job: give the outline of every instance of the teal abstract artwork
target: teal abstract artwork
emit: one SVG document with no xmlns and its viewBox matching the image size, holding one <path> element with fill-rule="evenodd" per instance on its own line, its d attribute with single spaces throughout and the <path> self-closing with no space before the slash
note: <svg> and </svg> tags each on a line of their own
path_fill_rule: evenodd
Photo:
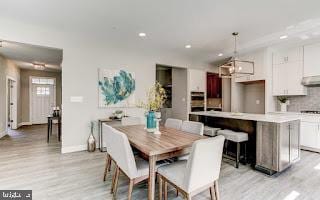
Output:
<svg viewBox="0 0 320 200">
<path fill-rule="evenodd" d="M 100 107 L 131 107 L 134 103 L 134 96 L 133 94 L 135 90 L 136 86 L 134 77 L 133 73 L 123 70 L 106 70 L 100 69 L 99 74 L 99 79 L 98 83 L 99 87 L 99 103 Z"/>
</svg>

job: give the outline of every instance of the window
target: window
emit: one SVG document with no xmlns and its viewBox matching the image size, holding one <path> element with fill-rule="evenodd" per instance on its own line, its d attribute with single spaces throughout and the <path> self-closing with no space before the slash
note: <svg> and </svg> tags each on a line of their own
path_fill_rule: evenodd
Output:
<svg viewBox="0 0 320 200">
<path fill-rule="evenodd" d="M 50 91 L 49 87 L 37 87 L 36 90 L 36 94 L 39 96 L 43 96 L 43 95 L 47 96 L 50 95 Z"/>
<path fill-rule="evenodd" d="M 36 84 L 49 85 L 54 85 L 54 79 L 52 78 L 32 78 L 32 84 Z"/>
</svg>

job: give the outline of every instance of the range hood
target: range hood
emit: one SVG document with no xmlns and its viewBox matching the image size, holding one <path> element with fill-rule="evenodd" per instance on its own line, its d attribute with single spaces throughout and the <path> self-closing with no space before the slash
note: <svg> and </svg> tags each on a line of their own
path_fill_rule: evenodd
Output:
<svg viewBox="0 0 320 200">
<path fill-rule="evenodd" d="M 320 86 L 320 76 L 311 76 L 309 77 L 304 77 L 302 81 L 302 85 L 308 86 L 312 87 L 310 86 Z"/>
</svg>

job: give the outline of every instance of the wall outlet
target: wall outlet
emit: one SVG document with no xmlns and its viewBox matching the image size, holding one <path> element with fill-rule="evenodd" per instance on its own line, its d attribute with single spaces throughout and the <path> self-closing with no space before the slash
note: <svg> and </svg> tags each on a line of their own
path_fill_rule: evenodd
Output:
<svg viewBox="0 0 320 200">
<path fill-rule="evenodd" d="M 256 100 L 256 104 L 259 105 L 260 104 L 260 100 Z"/>
</svg>

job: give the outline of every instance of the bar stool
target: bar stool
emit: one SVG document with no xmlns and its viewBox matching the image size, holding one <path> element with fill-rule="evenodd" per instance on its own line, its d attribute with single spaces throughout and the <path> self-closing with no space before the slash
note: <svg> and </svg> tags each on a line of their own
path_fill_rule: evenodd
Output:
<svg viewBox="0 0 320 200">
<path fill-rule="evenodd" d="M 230 130 L 224 129 L 226 130 L 220 130 L 216 133 L 219 135 L 223 135 L 225 138 L 227 143 L 229 141 L 236 143 L 237 144 L 236 157 L 235 159 L 236 163 L 236 168 L 240 167 L 239 166 L 240 158 L 241 147 L 241 143 L 244 143 L 244 156 L 245 164 L 247 161 L 247 147 L 246 147 L 248 139 L 248 133 L 242 132 L 237 132 Z M 228 156 L 227 148 L 225 148 L 226 150 L 226 156 L 223 157 L 230 159 L 229 154 Z"/>
<path fill-rule="evenodd" d="M 217 128 L 206 126 L 204 128 L 204 135 L 208 136 L 213 137 L 217 136 L 217 132 L 222 129 L 218 128 Z"/>
</svg>

